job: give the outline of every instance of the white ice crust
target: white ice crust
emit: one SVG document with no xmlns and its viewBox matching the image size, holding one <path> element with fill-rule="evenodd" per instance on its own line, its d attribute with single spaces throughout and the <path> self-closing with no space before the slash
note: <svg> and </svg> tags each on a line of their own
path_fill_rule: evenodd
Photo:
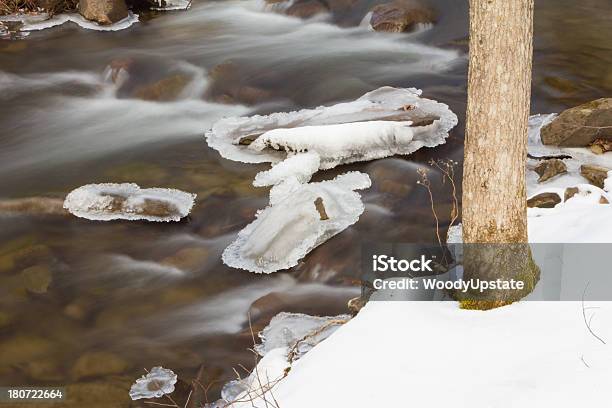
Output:
<svg viewBox="0 0 612 408">
<path fill-rule="evenodd" d="M 147 398 L 158 398 L 166 394 L 170 394 L 174 391 L 177 380 L 177 375 L 171 370 L 159 366 L 157 367 L 153 367 L 147 374 L 136 380 L 136 381 L 131 387 L 129 394 L 132 400 Z"/>
<path fill-rule="evenodd" d="M 197 195 L 174 189 L 158 188 L 142 189 L 134 183 L 117 184 L 113 183 L 102 183 L 85 185 L 74 190 L 68 194 L 64 202 L 64 208 L 75 216 L 92 220 L 106 221 L 122 219 L 127 220 L 143 220 L 163 222 L 178 221 L 188 215 L 194 204 Z M 156 203 L 164 205 L 172 211 L 164 215 L 147 211 L 146 204 Z M 117 196 L 123 201 L 118 210 L 117 206 Z"/>
<path fill-rule="evenodd" d="M 359 194 L 353 190 L 368 188 L 371 182 L 367 174 L 356 172 L 351 172 L 339 176 L 332 180 L 314 183 L 301 184 L 294 177 L 274 187 L 271 192 L 270 205 L 257 213 L 256 220 L 240 231 L 236 240 L 226 248 L 222 257 L 225 264 L 232 267 L 259 273 L 269 273 L 293 267 L 311 250 L 356 222 L 365 209 Z M 327 219 L 323 219 L 315 204 L 317 199 L 321 199 Z"/>
<path fill-rule="evenodd" d="M 16 14 L 0 17 L 0 21 L 18 21 L 24 23 L 20 30 L 25 32 L 36 31 L 58 26 L 68 22 L 74 23 L 85 29 L 100 31 L 116 31 L 128 28 L 139 21 L 138 15 L 129 12 L 127 17 L 115 23 L 107 25 L 103 25 L 87 20 L 78 13 L 62 14 L 55 15 L 51 17 L 45 13 L 36 15 Z"/>
<path fill-rule="evenodd" d="M 209 146 L 217 150 L 224 158 L 247 163 L 276 162 L 286 157 L 285 148 L 294 151 L 315 151 L 321 155 L 320 169 L 329 169 L 341 164 L 376 159 L 398 154 L 410 154 L 424 146 L 431 147 L 444 143 L 449 131 L 457 124 L 457 116 L 444 104 L 420 97 L 422 91 L 412 88 L 383 87 L 366 94 L 354 101 L 291 112 L 249 117 L 227 118 L 216 123 L 206 135 Z M 246 138 L 255 140 L 249 145 L 240 142 Z M 429 124 L 417 123 L 427 118 L 434 120 Z M 282 150 L 277 151 L 266 146 L 267 142 Z"/>
</svg>

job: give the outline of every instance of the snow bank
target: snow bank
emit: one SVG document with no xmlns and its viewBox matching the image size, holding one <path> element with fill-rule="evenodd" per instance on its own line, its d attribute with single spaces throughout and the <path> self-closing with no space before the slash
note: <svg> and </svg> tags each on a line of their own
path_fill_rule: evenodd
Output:
<svg viewBox="0 0 612 408">
<path fill-rule="evenodd" d="M 601 343 L 590 334 L 585 325 L 580 302 L 525 302 L 485 312 L 462 310 L 453 302 L 370 302 L 351 320 L 293 364 L 287 376 L 265 394 L 268 401 L 275 399 L 280 407 L 309 408 L 313 406 L 367 408 L 375 406 L 474 407 L 491 407 L 502 408 L 534 406 L 564 408 L 605 406 L 612 397 L 612 389 L 608 385 L 612 372 L 612 348 Z M 587 311 L 587 319 L 595 312 L 591 327 L 601 338 L 612 340 L 612 304 L 603 302 L 598 304 L 590 303 L 586 307 L 601 306 Z M 235 403 L 232 407 L 266 407 L 263 398 L 252 402 Z"/>
<path fill-rule="evenodd" d="M 68 194 L 64 202 L 64 208 L 75 216 L 92 220 L 107 221 L 121 219 L 127 220 L 170 221 L 178 221 L 188 215 L 194 204 L 196 195 L 173 189 L 156 188 L 142 189 L 137 185 L 132 183 L 115 184 L 110 182 L 101 184 L 91 184 L 80 187 Z"/>
<path fill-rule="evenodd" d="M 368 188 L 371 180 L 365 173 L 351 172 L 339 176 L 332 180 L 315 183 L 301 184 L 295 180 L 282 183 L 271 191 L 271 205 L 257 213 L 256 220 L 240 231 L 237 238 L 223 253 L 223 261 L 229 266 L 259 273 L 269 273 L 295 266 L 311 250 L 356 222 L 365 209 L 359 194 L 353 190 Z"/>
<path fill-rule="evenodd" d="M 225 158 L 246 163 L 277 162 L 288 156 L 286 151 L 316 151 L 321 157 L 320 169 L 329 169 L 341 164 L 375 159 L 398 154 L 410 154 L 424 146 L 431 147 L 444 143 L 449 131 L 457 124 L 457 116 L 444 104 L 420 97 L 422 91 L 412 88 L 408 89 L 383 87 L 366 94 L 355 101 L 286 113 L 274 113 L 270 115 L 233 118 L 226 118 L 216 123 L 206 135 L 209 146 L 217 150 Z"/>
</svg>

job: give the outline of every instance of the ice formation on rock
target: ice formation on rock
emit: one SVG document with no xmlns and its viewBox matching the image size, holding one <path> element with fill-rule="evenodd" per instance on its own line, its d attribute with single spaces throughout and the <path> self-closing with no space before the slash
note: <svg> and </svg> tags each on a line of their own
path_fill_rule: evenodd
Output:
<svg viewBox="0 0 612 408">
<path fill-rule="evenodd" d="M 449 131 L 457 124 L 457 116 L 444 104 L 420 97 L 422 91 L 412 88 L 408 89 L 388 87 L 383 87 L 366 94 L 354 101 L 292 112 L 250 117 L 226 118 L 216 123 L 206 135 L 209 146 L 217 150 L 227 159 L 249 163 L 278 162 L 287 156 L 287 152 L 302 151 L 316 151 L 321 157 L 320 169 L 329 169 L 341 164 L 375 159 L 398 154 L 409 154 L 424 146 L 431 147 L 444 143 Z"/>
<path fill-rule="evenodd" d="M 254 395 L 258 395 L 272 388 L 285 376 L 292 363 L 299 359 L 316 345 L 327 338 L 336 331 L 339 327 L 350 319 L 350 315 L 344 315 L 325 317 L 311 316 L 303 314 L 281 312 L 272 319 L 268 325 L 259 333 L 262 343 L 255 346 L 255 350 L 262 356 L 255 369 L 247 378 L 230 381 L 223 387 L 220 400 L 214 403 L 209 407 L 225 407 L 247 402 Z"/>
<path fill-rule="evenodd" d="M 272 189 L 270 206 L 258 212 L 256 220 L 240 231 L 237 238 L 223 253 L 223 261 L 229 266 L 260 273 L 270 273 L 297 265 L 298 261 L 314 248 L 356 222 L 365 209 L 359 194 L 353 190 L 368 188 L 371 184 L 368 175 L 357 172 L 351 172 L 339 176 L 332 180 L 314 183 L 302 184 L 294 180 L 281 183 Z"/>
<path fill-rule="evenodd" d="M 172 370 L 163 368 L 164 367 L 153 367 L 147 374 L 136 380 L 136 381 L 131 387 L 129 394 L 132 400 L 136 400 L 146 398 L 158 398 L 164 395 L 174 392 L 177 376 Z"/>
<path fill-rule="evenodd" d="M 271 162 L 275 165 L 269 170 L 258 173 L 252 184 L 256 186 L 272 186 L 269 206 L 257 214 L 257 219 L 240 232 L 237 239 L 223 252 L 223 262 L 230 266 L 260 273 L 269 273 L 295 266 L 300 259 L 317 246 L 356 222 L 365 209 L 360 197 L 354 190 L 368 188 L 371 182 L 366 174 L 355 172 L 344 174 L 333 180 L 306 184 L 317 170 L 329 169 L 345 163 L 364 161 L 400 154 L 409 154 L 424 146 L 432 147 L 445 142 L 448 133 L 457 123 L 457 117 L 446 105 L 420 97 L 421 91 L 413 88 L 407 89 L 383 87 L 366 94 L 354 101 L 293 112 L 249 117 L 227 118 L 215 123 L 206 136 L 208 144 L 227 159 L 249 163 Z"/>
<path fill-rule="evenodd" d="M 130 12 L 127 17 L 115 23 L 107 25 L 101 25 L 95 22 L 89 21 L 77 13 L 64 13 L 51 16 L 45 13 L 35 15 L 21 14 L 16 14 L 0 17 L 0 21 L 16 21 L 24 24 L 19 30 L 23 32 L 36 31 L 54 27 L 70 22 L 74 23 L 82 28 L 99 31 L 118 31 L 129 27 L 139 21 L 138 15 Z"/>
<path fill-rule="evenodd" d="M 297 313 L 293 313 L 281 312 L 272 319 L 268 325 L 259 334 L 262 343 L 255 346 L 255 350 L 262 356 L 275 349 L 282 348 L 288 351 L 294 349 L 296 353 L 295 360 L 307 353 L 310 349 L 328 337 L 344 323 L 350 319 L 350 315 L 345 315 L 326 317 L 313 316 Z"/>
<path fill-rule="evenodd" d="M 188 215 L 194 204 L 197 195 L 174 189 L 157 188 L 141 189 L 138 185 L 131 183 L 116 184 L 112 183 L 103 183 L 101 184 L 89 184 L 78 188 L 69 193 L 64 202 L 64 208 L 75 216 L 92 220 L 107 221 L 121 219 L 127 220 L 170 221 L 178 221 Z"/>
</svg>

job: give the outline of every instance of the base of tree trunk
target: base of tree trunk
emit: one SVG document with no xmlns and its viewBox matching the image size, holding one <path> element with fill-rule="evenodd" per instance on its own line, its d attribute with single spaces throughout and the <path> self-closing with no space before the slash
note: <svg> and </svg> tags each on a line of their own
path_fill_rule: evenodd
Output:
<svg viewBox="0 0 612 408">
<path fill-rule="evenodd" d="M 522 289 L 489 289 L 482 291 L 470 288 L 467 292 L 455 291 L 453 297 L 460 302 L 460 307 L 464 309 L 481 310 L 487 310 L 508 305 L 522 299 L 533 291 L 540 277 L 540 269 L 533 260 L 529 244 L 465 244 L 463 248 L 463 281 L 483 281 L 506 282 L 522 282 Z"/>
</svg>

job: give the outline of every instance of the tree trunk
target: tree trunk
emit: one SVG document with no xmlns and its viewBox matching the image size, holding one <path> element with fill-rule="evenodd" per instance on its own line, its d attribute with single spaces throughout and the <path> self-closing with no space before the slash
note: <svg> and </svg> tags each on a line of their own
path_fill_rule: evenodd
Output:
<svg viewBox="0 0 612 408">
<path fill-rule="evenodd" d="M 528 245 L 502 245 L 498 244 L 527 243 L 525 170 L 527 150 L 527 133 L 530 104 L 533 40 L 533 18 L 534 0 L 470 0 L 470 44 L 467 112 L 462 204 L 463 240 L 467 245 L 464 251 L 464 279 L 474 278 L 487 279 L 494 278 L 529 277 L 526 287 L 532 288 L 537 278 Z M 484 298 L 494 302 L 493 306 L 510 303 L 527 293 L 513 294 L 492 291 Z M 471 243 L 494 244 L 476 246 Z"/>
</svg>

